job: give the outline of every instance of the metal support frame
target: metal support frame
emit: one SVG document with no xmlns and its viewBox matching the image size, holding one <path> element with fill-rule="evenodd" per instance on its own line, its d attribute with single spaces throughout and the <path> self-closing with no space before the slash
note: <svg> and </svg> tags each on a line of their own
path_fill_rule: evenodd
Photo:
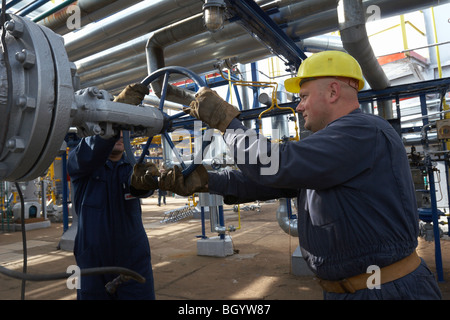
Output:
<svg viewBox="0 0 450 320">
<path fill-rule="evenodd" d="M 225 0 L 228 13 L 232 15 L 232 20 L 236 20 L 251 34 L 256 36 L 264 44 L 269 47 L 271 51 L 285 61 L 287 65 L 291 66 L 293 70 L 297 70 L 301 63 L 307 57 L 304 53 L 295 43 L 253 0 Z"/>
<path fill-rule="evenodd" d="M 434 174 L 431 158 L 429 154 L 425 158 L 426 165 L 429 181 L 430 189 L 431 211 L 432 215 L 433 231 L 435 247 L 435 260 L 436 270 L 439 282 L 443 282 L 444 280 L 443 272 L 442 257 L 440 241 L 439 216 L 437 206 L 436 192 Z"/>
</svg>

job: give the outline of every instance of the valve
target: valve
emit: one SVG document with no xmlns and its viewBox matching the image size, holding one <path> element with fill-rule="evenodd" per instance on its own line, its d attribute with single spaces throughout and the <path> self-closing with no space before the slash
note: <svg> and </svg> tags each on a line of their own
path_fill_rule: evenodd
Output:
<svg viewBox="0 0 450 320">
<path fill-rule="evenodd" d="M 137 136 L 146 136 L 151 138 L 161 133 L 170 143 L 171 122 L 175 119 L 187 115 L 183 112 L 169 117 L 163 110 L 165 95 L 168 86 L 168 78 L 171 73 L 180 73 L 193 80 L 199 86 L 207 86 L 200 77 L 189 70 L 181 67 L 169 67 L 158 70 L 147 77 L 141 82 L 147 85 L 163 76 L 164 78 L 160 108 L 144 105 L 136 106 L 112 101 L 114 97 L 106 91 L 93 87 L 80 89 L 75 64 L 69 61 L 64 45 L 62 37 L 49 29 L 38 25 L 27 19 L 14 15 L 7 15 L 5 42 L 0 53 L 0 127 L 0 180 L 13 182 L 33 180 L 44 174 L 59 152 L 66 149 L 64 138 L 71 127 L 76 127 L 78 136 L 100 135 L 106 138 L 113 136 L 120 130 L 132 132 Z M 183 171 L 186 176 L 195 169 L 198 163 L 187 166 L 180 160 Z M 204 147 L 211 141 L 206 140 Z M 173 143 L 168 144 L 175 150 Z"/>
</svg>

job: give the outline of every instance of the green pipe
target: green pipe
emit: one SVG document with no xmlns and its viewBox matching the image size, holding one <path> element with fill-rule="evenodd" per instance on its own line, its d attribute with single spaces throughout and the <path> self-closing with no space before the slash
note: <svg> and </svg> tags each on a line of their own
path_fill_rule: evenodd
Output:
<svg viewBox="0 0 450 320">
<path fill-rule="evenodd" d="M 76 1 L 77 0 L 67 0 L 62 3 L 56 6 L 51 9 L 44 12 L 40 15 L 31 20 L 34 22 L 37 22 L 56 12 L 65 7 Z"/>
</svg>

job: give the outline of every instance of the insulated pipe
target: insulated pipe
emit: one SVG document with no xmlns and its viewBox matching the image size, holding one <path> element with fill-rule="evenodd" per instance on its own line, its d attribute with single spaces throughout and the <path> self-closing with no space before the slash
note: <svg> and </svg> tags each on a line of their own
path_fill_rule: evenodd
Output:
<svg viewBox="0 0 450 320">
<path fill-rule="evenodd" d="M 237 55 L 242 56 L 241 63 L 270 56 L 271 52 L 258 41 L 249 35 L 237 24 L 228 24 L 221 31 L 214 33 L 206 32 L 181 40 L 187 34 L 195 33 L 195 28 L 203 28 L 200 19 L 192 19 L 165 28 L 165 35 L 159 35 L 160 31 L 150 34 L 147 46 L 155 50 L 154 54 L 168 56 L 166 65 L 176 65 L 191 66 L 197 64 L 197 61 L 211 61 L 206 68 L 200 68 L 201 72 L 206 72 L 214 69 L 214 64 L 220 59 L 232 57 Z M 121 45 L 76 62 L 77 69 L 84 86 L 98 85 L 110 81 L 104 78 L 111 74 L 110 78 L 121 77 L 125 83 L 132 79 L 124 79 L 122 72 L 126 72 L 132 68 L 138 68 L 140 76 L 136 76 L 134 79 L 144 76 L 142 67 L 145 63 L 144 57 L 139 53 L 139 49 L 145 41 L 145 35 Z M 299 47 L 308 47 L 312 52 L 331 49 L 342 50 L 342 45 L 339 37 L 321 36 L 316 38 L 306 39 L 299 42 Z M 159 63 L 155 62 L 149 72 L 164 66 L 162 56 Z M 173 39 L 175 33 L 178 39 Z M 199 47 L 199 44 L 208 44 Z M 112 87 L 107 87 L 109 91 Z M 166 45 L 167 49 L 163 50 Z M 148 57 L 155 60 L 156 58 Z M 98 78 L 96 83 L 95 78 Z"/>
<path fill-rule="evenodd" d="M 82 73 L 93 68 L 98 68 L 123 58 L 127 56 L 139 53 L 140 48 L 144 47 L 147 39 L 151 37 L 153 33 L 149 33 L 144 41 L 145 36 L 140 36 L 121 45 L 106 50 L 100 54 L 97 54 L 87 57 L 76 62 L 79 74 L 82 75 Z M 202 27 L 203 33 L 196 35 L 189 41 L 182 41 L 183 45 L 178 47 L 178 52 L 185 52 L 197 49 L 200 44 L 211 43 L 220 43 L 226 40 L 230 40 L 242 35 L 246 35 L 246 39 L 242 42 L 248 42 L 252 37 L 239 25 L 235 23 L 227 24 L 222 30 L 215 33 L 208 32 Z M 277 3 L 280 6 L 288 4 L 288 6 L 280 8 L 281 9 L 270 17 L 278 24 L 286 23 L 303 16 L 303 10 L 307 8 L 310 3 L 313 9 L 306 10 L 307 14 L 316 13 L 320 10 L 313 5 L 316 1 L 304 1 L 300 4 L 289 5 L 295 1 L 284 0 Z M 326 4 L 325 8 L 331 7 L 330 3 L 335 4 L 334 1 L 326 0 Z M 256 1 L 262 5 L 267 1 Z M 65 49 L 70 49 L 67 45 Z M 168 52 L 166 56 L 171 56 Z M 96 50 L 100 49 L 97 45 Z M 189 28 L 188 24 L 185 28 Z M 196 31 L 190 30 L 194 33 Z"/>
<path fill-rule="evenodd" d="M 191 18 L 162 29 L 152 34 L 147 43 L 146 48 L 146 53 L 148 74 L 152 74 L 155 71 L 165 67 L 164 48 L 170 45 L 205 31 L 205 28 L 203 20 L 203 14 L 197 14 Z M 166 99 L 175 102 L 189 105 L 192 100 L 194 100 L 195 93 L 169 84 Z M 154 93 L 159 97 L 161 96 L 162 82 L 162 78 L 157 81 L 154 81 L 151 85 Z"/>
<path fill-rule="evenodd" d="M 81 38 L 74 38 L 71 45 L 78 46 L 77 52 L 69 52 L 69 57 L 73 60 L 79 59 L 97 51 L 109 48 L 137 37 L 143 34 L 147 33 L 192 16 L 202 11 L 203 0 L 163 0 L 154 1 L 145 1 L 147 8 L 142 4 L 146 13 L 142 20 L 140 18 L 141 14 L 139 4 L 132 9 L 120 12 L 95 24 L 94 26 L 90 26 L 88 30 L 82 30 L 80 34 Z M 257 4 L 271 8 L 274 4 L 273 0 L 257 0 Z M 290 3 L 294 0 L 277 0 L 275 4 L 280 5 L 284 3 Z M 95 41 L 96 43 L 95 48 L 90 48 L 88 44 Z M 115 33 L 108 30 L 113 27 L 115 28 Z M 67 47 L 68 51 L 72 51 L 71 47 Z M 134 24 L 134 28 L 129 26 Z"/>
<path fill-rule="evenodd" d="M 118 12 L 142 0 L 78 0 L 77 2 L 72 4 L 79 6 L 81 18 L 80 25 L 83 26 L 91 22 L 98 21 L 110 15 Z M 51 29 L 58 34 L 65 34 L 72 31 L 67 28 L 66 21 L 72 16 L 73 12 L 68 10 L 69 5 L 39 21 L 39 24 L 43 25 Z"/>
<path fill-rule="evenodd" d="M 253 48 L 238 53 L 237 61 L 243 63 L 272 55 L 267 49 L 261 49 L 261 45 L 250 36 L 244 32 L 243 37 L 237 37 L 228 43 L 222 41 L 228 37 L 223 37 L 223 33 L 238 30 L 227 25 L 220 31 L 215 33 L 213 37 L 207 32 L 177 43 L 168 47 L 165 51 L 167 58 L 166 65 L 182 65 L 195 70 L 198 73 L 207 72 L 213 70 L 214 63 L 206 63 L 207 60 L 222 59 L 222 55 L 227 54 L 233 51 L 225 47 L 229 45 L 237 47 L 239 46 L 246 47 L 251 42 L 260 54 L 252 52 Z M 115 63 L 127 56 L 141 53 L 140 49 L 145 40 L 145 36 L 113 48 L 76 62 L 81 79 L 83 79 L 83 71 L 94 68 L 100 71 L 103 64 Z M 87 81 L 83 86 L 99 85 L 108 90 L 115 89 L 123 86 L 132 81 L 137 81 L 146 75 L 143 61 L 141 60 L 142 66 L 133 68 L 133 72 L 139 72 L 139 75 L 134 76 L 130 70 L 125 70 L 123 74 L 119 74 L 120 66 L 116 74 L 110 74 L 106 76 L 106 70 L 110 67 L 106 66 L 99 74 L 97 80 Z M 308 47 L 316 38 L 302 40 L 298 45 L 304 47 L 308 51 L 312 52 L 322 49 L 313 44 L 313 47 Z M 382 12 L 387 16 L 397 13 L 399 9 L 391 5 Z M 204 43 L 212 43 L 201 48 L 210 48 L 203 51 L 207 56 L 199 54 L 199 50 L 192 45 L 195 44 L 200 45 Z M 291 27 L 292 23 L 285 29 L 295 33 L 291 36 L 296 37 L 301 30 Z M 334 13 L 335 20 L 334 25 L 337 25 L 336 12 L 336 7 Z M 180 64 L 176 58 L 183 56 Z M 137 58 L 135 64 L 143 58 Z M 95 74 L 91 74 L 91 79 L 95 78 Z M 403 10 L 407 10 L 410 8 L 405 6 Z M 330 48 L 336 48 L 332 43 Z M 412 5 L 418 5 L 415 1 Z M 175 59 L 170 59 L 173 55 Z M 192 61 L 188 65 L 188 60 Z M 228 24 L 231 26 L 236 24 Z M 210 54 L 214 51 L 214 55 Z"/>
<path fill-rule="evenodd" d="M 365 26 L 365 17 L 362 4 L 362 0 L 339 0 L 338 8 L 339 28 L 344 49 L 357 60 L 361 66 L 365 77 L 372 89 L 377 90 L 383 89 L 390 86 L 390 82 L 378 62 L 368 38 Z"/>
<path fill-rule="evenodd" d="M 167 48 L 167 54 L 166 65 L 182 65 L 189 66 L 189 69 L 198 74 L 202 74 L 213 71 L 220 57 L 230 58 L 233 57 L 239 57 L 234 62 L 244 64 L 249 63 L 272 56 L 271 52 L 259 42 L 251 37 L 244 35 L 220 44 L 219 48 L 217 44 L 212 44 L 193 51 L 188 50 L 182 54 L 176 54 L 178 46 L 182 47 L 182 42 Z M 82 87 L 97 86 L 106 89 L 112 93 L 116 93 L 128 84 L 138 81 L 147 75 L 147 69 L 144 64 L 140 65 L 136 61 L 136 67 L 129 69 L 125 69 L 100 77 L 100 73 L 105 71 L 110 67 L 100 68 L 94 71 L 98 75 L 88 73 L 90 80 L 82 83 Z M 312 40 L 315 50 L 319 50 L 318 41 Z M 329 41 L 324 41 L 324 48 L 329 48 Z M 112 67 L 121 67 L 119 62 L 110 65 Z M 304 44 L 307 45 L 310 41 L 305 39 Z M 340 48 L 336 46 L 332 48 L 342 50 L 342 45 Z M 83 74 L 81 74 L 82 81 L 84 81 Z M 210 54 L 215 49 L 214 55 Z M 170 54 L 173 50 L 174 54 Z M 137 59 L 140 59 L 138 55 Z"/>
<path fill-rule="evenodd" d="M 276 215 L 278 223 L 282 230 L 286 232 L 288 234 L 294 237 L 298 237 L 298 219 L 291 219 L 287 205 L 287 201 L 290 201 L 290 199 L 282 198 L 283 199 L 279 199 L 280 204 L 279 205 Z"/>
<path fill-rule="evenodd" d="M 345 50 L 357 60 L 361 66 L 365 78 L 373 90 L 378 90 L 384 89 L 390 86 L 390 82 L 377 60 L 374 53 L 371 45 L 369 41 L 365 25 L 365 19 L 364 8 L 362 4 L 362 0 L 339 0 L 338 5 L 338 12 L 339 30 L 341 35 L 341 39 Z M 384 118 L 389 119 L 393 118 L 392 101 L 378 101 L 378 114 Z"/>
<path fill-rule="evenodd" d="M 304 35 L 319 34 L 323 32 L 336 30 L 338 28 L 336 8 L 288 23 L 286 31 L 292 38 L 298 38 Z M 125 45 L 118 46 L 109 50 L 104 54 L 100 53 L 77 62 L 80 77 L 83 78 L 83 72 L 84 68 L 99 68 L 103 65 L 135 53 L 139 53 L 139 49 L 142 45 L 143 37 L 138 38 L 140 39 L 130 41 Z M 167 50 L 166 56 L 170 58 L 171 54 L 179 55 L 181 51 L 184 55 L 189 55 L 190 47 L 194 44 L 199 45 L 213 41 L 222 41 L 220 38 L 223 32 L 226 32 L 227 26 L 225 28 L 215 33 L 213 37 L 207 32 L 189 39 L 170 46 Z M 418 3 L 414 0 L 406 2 L 404 1 L 399 1 L 394 4 L 390 3 L 386 4 L 379 0 L 372 0 L 364 2 L 364 6 L 368 6 L 375 4 L 381 6 L 383 15 L 386 17 L 405 11 L 424 7 L 436 1 L 431 1 Z M 209 52 L 209 56 L 205 58 L 192 51 L 190 59 L 199 61 L 211 58 L 211 53 L 214 52 L 214 59 L 224 59 L 219 55 L 218 51 L 227 49 L 216 49 L 216 45 L 223 47 L 223 43 L 213 43 Z M 295 10 L 292 8 L 289 9 L 281 8 L 278 14 L 280 21 L 292 20 L 288 17 L 280 18 Z M 241 45 L 245 45 L 251 41 L 252 37 L 246 34 L 245 38 L 237 38 L 232 42 L 237 45 L 238 39 L 241 39 Z M 314 25 L 317 31 L 305 29 L 305 21 Z M 252 49 L 242 54 L 248 57 L 252 56 Z M 191 68 L 191 65 L 184 63 L 183 66 Z M 239 55 L 239 62 L 244 63 L 242 58 Z M 311 49 L 316 51 L 321 49 L 314 47 Z M 239 34 L 242 34 L 243 30 L 238 30 Z M 253 61 L 260 57 L 254 56 Z M 104 82 L 102 78 L 96 81 Z M 114 83 L 118 83 L 121 80 L 115 80 Z M 114 75 L 110 75 L 109 78 L 114 78 Z M 89 85 L 98 85 L 90 82 Z M 104 89 L 110 90 L 111 86 Z M 261 45 L 257 45 L 258 51 Z M 171 48 L 178 48 L 172 51 Z M 211 66 L 209 71 L 214 69 Z M 106 74 L 102 72 L 102 77 Z M 201 64 L 197 61 L 196 65 Z M 126 84 L 127 80 L 122 83 Z M 328 4 L 328 0 L 324 2 Z M 170 63 L 166 62 L 167 66 Z M 139 80 L 139 77 L 134 78 Z"/>
<path fill-rule="evenodd" d="M 77 62 L 78 73 L 80 74 L 93 68 L 98 68 L 133 54 L 138 54 L 142 47 L 145 47 L 146 41 L 153 33 L 147 33 L 147 36 L 141 36 L 129 41 L 125 41 L 137 35 L 139 27 L 113 37 L 117 41 L 121 40 L 122 44 L 104 51 L 82 59 Z M 237 24 L 233 23 L 216 33 L 212 34 L 206 31 L 202 25 L 203 34 L 196 36 L 189 42 L 184 41 L 183 47 L 179 49 L 181 53 L 197 48 L 200 43 L 216 43 L 221 42 L 225 39 L 229 40 L 241 35 L 248 33 Z M 285 23 L 291 21 L 290 15 L 294 12 L 298 13 L 300 8 L 295 5 L 281 8 L 281 11 L 273 15 L 273 19 L 278 23 Z M 293 1 L 283 0 L 277 4 L 284 5 L 292 3 Z M 103 41 L 99 46 L 98 41 L 95 50 L 103 49 Z M 263 6 L 268 0 L 256 1 Z M 191 12 L 195 6 L 184 9 L 184 11 L 190 10 Z M 184 18 L 184 15 L 177 14 L 179 19 Z M 72 58 L 78 55 L 75 53 L 71 53 Z M 154 29 L 155 21 L 152 21 L 152 29 Z M 173 11 L 169 14 L 174 15 L 178 11 Z M 70 45 L 67 45 L 65 49 L 70 50 Z M 165 13 L 163 17 L 167 17 L 169 13 Z M 148 25 L 144 25 L 148 32 Z M 108 40 L 109 45 L 113 43 Z M 87 52 L 84 48 L 84 54 Z M 82 41 L 78 39 L 74 41 Z M 268 5 L 264 7 L 270 7 Z M 93 32 L 96 32 L 94 28 Z"/>
<path fill-rule="evenodd" d="M 156 1 L 142 1 L 120 12 L 102 20 L 97 23 L 86 26 L 85 28 L 75 33 L 68 34 L 64 36 L 66 49 L 71 60 L 78 59 L 86 56 L 99 50 L 108 48 L 124 41 L 119 39 L 117 35 L 129 30 L 141 27 L 145 28 L 146 32 L 152 31 L 179 20 L 192 15 L 192 11 L 187 7 L 196 4 L 201 8 L 202 1 L 198 0 L 186 0 L 182 2 L 178 0 L 164 0 Z M 97 46 L 90 46 L 88 45 L 96 42 Z M 111 41 L 103 42 L 106 38 Z"/>
</svg>

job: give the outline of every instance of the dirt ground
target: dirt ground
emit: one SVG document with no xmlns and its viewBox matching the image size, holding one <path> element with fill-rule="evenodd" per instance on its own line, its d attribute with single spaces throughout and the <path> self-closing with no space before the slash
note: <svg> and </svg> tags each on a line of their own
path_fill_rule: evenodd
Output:
<svg viewBox="0 0 450 320">
<path fill-rule="evenodd" d="M 151 247 L 157 300 L 322 300 L 322 291 L 310 275 L 298 276 L 293 274 L 291 257 L 298 244 L 298 240 L 285 233 L 278 225 L 276 218 L 277 203 L 261 203 L 261 210 L 241 210 L 240 218 L 241 228 L 230 234 L 235 254 L 225 257 L 198 256 L 197 251 L 197 241 L 202 232 L 200 219 L 188 218 L 172 223 L 161 223 L 165 216 L 164 212 L 184 206 L 187 201 L 183 198 L 167 197 L 167 205 L 158 207 L 156 196 L 143 200 L 143 222 L 148 234 Z M 55 273 L 66 272 L 67 268 L 75 263 L 72 252 L 57 249 L 63 230 L 62 223 L 52 223 L 50 227 L 27 231 L 28 265 L 28 273 Z M 27 281 L 25 300 L 76 300 L 76 290 L 68 289 L 65 280 L 38 282 Z M 21 231 L 0 234 L 0 265 L 20 272 L 22 266 L 22 244 Z M 21 300 L 21 281 L 0 274 L 0 300 Z M 445 300 L 450 300 L 450 241 L 442 239 L 441 243 L 444 272 L 444 281 L 439 283 Z M 428 242 L 420 238 L 418 252 L 427 262 L 431 270 L 435 271 L 434 242 Z M 225 207 L 225 225 L 239 226 L 238 214 L 229 207 Z M 206 221 L 206 236 L 213 237 L 217 235 L 210 232 L 209 221 Z"/>
</svg>

